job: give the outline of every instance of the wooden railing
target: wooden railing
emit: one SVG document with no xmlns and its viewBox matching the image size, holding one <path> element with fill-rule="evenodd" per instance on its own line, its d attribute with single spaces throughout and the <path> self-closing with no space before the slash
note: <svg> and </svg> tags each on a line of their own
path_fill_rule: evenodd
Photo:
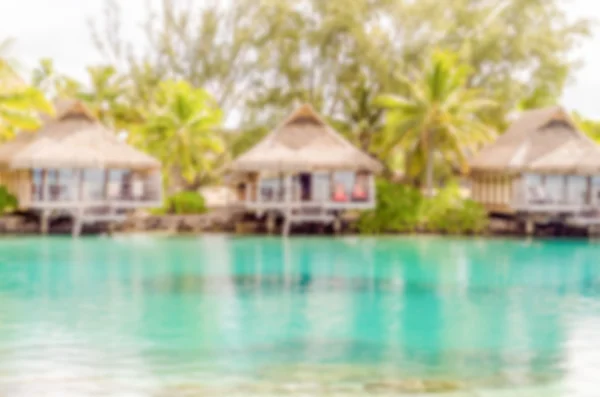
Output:
<svg viewBox="0 0 600 397">
<path fill-rule="evenodd" d="M 528 212 L 551 213 L 565 213 L 576 214 L 596 210 L 600 206 L 588 197 L 589 192 L 586 192 L 578 199 L 571 197 L 557 197 L 547 194 L 536 196 L 533 195 L 526 190 L 524 185 L 520 184 L 514 188 L 514 194 L 512 200 L 512 207 L 519 211 Z"/>
<path fill-rule="evenodd" d="M 354 199 L 350 196 L 345 200 L 335 200 L 333 194 L 325 198 L 310 198 L 306 200 L 302 200 L 300 196 L 291 197 L 291 200 L 286 200 L 285 193 L 286 192 L 282 191 L 275 195 L 265 195 L 259 193 L 255 199 L 252 199 L 250 195 L 246 195 L 246 199 L 238 203 L 249 209 L 256 210 L 268 210 L 270 209 L 283 210 L 289 209 L 294 210 L 318 208 L 329 210 L 360 209 L 371 209 L 375 207 L 374 194 L 368 193 L 367 197 L 363 199 Z"/>
<path fill-rule="evenodd" d="M 113 181 L 97 183 L 82 182 L 77 178 L 62 181 L 58 184 L 49 183 L 45 187 L 43 182 L 32 185 L 32 193 L 31 200 L 33 206 L 50 207 L 63 207 L 82 203 L 96 206 L 102 204 L 125 207 L 147 206 L 162 206 L 162 185 L 160 179 L 155 177 L 136 178 L 129 182 L 119 182 Z"/>
<path fill-rule="evenodd" d="M 254 183 L 249 183 L 245 186 L 244 191 L 237 204 L 256 210 L 293 208 L 298 209 L 316 207 L 330 209 L 369 209 L 375 207 L 375 185 L 373 176 L 369 175 L 360 183 L 356 183 L 351 187 L 340 183 L 336 184 L 331 180 L 326 183 L 316 183 L 314 177 L 309 185 L 305 189 L 299 181 L 293 181 L 289 175 L 281 178 L 276 184 L 271 183 L 267 184 L 261 179 Z"/>
</svg>

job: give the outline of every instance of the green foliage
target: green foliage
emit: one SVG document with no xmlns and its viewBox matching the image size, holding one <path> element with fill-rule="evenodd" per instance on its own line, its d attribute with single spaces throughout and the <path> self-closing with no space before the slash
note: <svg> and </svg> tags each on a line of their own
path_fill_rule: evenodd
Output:
<svg viewBox="0 0 600 397">
<path fill-rule="evenodd" d="M 457 55 L 447 51 L 436 51 L 423 69 L 402 77 L 405 95 L 384 95 L 377 98 L 376 104 L 388 110 L 385 137 L 382 142 L 381 156 L 388 161 L 398 151 L 405 152 L 405 159 L 411 164 L 406 169 L 408 177 L 415 180 L 421 186 L 427 186 L 428 191 L 432 191 L 434 163 L 443 162 L 455 169 L 465 169 L 467 165 L 467 157 L 485 143 L 490 141 L 494 135 L 492 129 L 478 117 L 482 111 L 494 106 L 494 102 L 483 96 L 481 91 L 467 87 L 468 79 L 472 73 L 468 65 L 460 63 Z"/>
<path fill-rule="evenodd" d="M 131 71 L 131 76 L 120 73 L 112 65 L 88 67 L 88 83 L 84 84 L 73 81 L 56 71 L 51 60 L 42 60 L 33 74 L 33 83 L 52 97 L 75 97 L 83 100 L 102 122 L 116 131 L 127 131 L 130 143 L 160 159 L 163 165 L 165 183 L 169 191 L 176 191 L 180 189 L 193 189 L 205 183 L 214 181 L 231 157 L 226 151 L 226 144 L 235 141 L 221 131 L 222 113 L 215 100 L 206 90 L 194 87 L 185 80 L 162 80 L 148 67 L 140 67 Z"/>
<path fill-rule="evenodd" d="M 264 42 L 268 28 L 257 24 L 257 11 L 262 3 L 251 0 L 236 0 L 235 5 L 224 7 L 217 1 L 205 1 L 200 8 L 193 2 L 183 4 L 175 0 L 162 0 L 160 14 L 149 13 L 141 34 L 146 38 L 148 45 L 143 48 L 137 43 L 130 43 L 120 35 L 123 13 L 117 0 L 106 0 L 105 19 L 94 21 L 92 34 L 97 47 L 106 59 L 110 59 L 120 69 L 128 70 L 137 94 L 150 95 L 148 88 L 165 79 L 183 79 L 194 87 L 201 87 L 210 91 L 220 107 L 231 109 L 241 105 L 244 94 L 250 92 L 249 85 L 258 64 L 252 52 L 260 42 Z"/>
<path fill-rule="evenodd" d="M 518 108 L 548 103 L 559 98 L 577 60 L 572 57 L 572 49 L 590 32 L 587 20 L 568 18 L 559 0 L 506 0 L 499 2 L 456 0 L 440 6 L 439 0 L 301 0 L 237 0 L 234 7 L 223 7 L 217 2 L 206 2 L 199 11 L 195 4 L 181 5 L 173 0 L 164 0 L 161 14 L 149 16 L 144 31 L 149 45 L 142 47 L 119 35 L 123 17 L 115 0 L 107 0 L 107 14 L 94 31 L 97 44 L 105 56 L 127 72 L 137 92 L 144 93 L 162 78 L 181 78 L 212 93 L 221 107 L 238 115 L 244 130 L 262 126 L 271 127 L 300 102 L 309 101 L 339 129 L 363 149 L 375 154 L 390 151 L 383 140 L 384 112 L 372 103 L 379 94 L 392 92 L 404 97 L 408 93 L 401 80 L 413 69 L 427 65 L 436 48 L 445 48 L 457 55 L 461 64 L 468 66 L 471 72 L 466 79 L 466 87 L 482 91 L 482 96 L 494 100 L 499 106 L 483 111 L 481 117 L 490 125 L 502 131 L 505 123 L 505 114 Z"/>
<path fill-rule="evenodd" d="M 434 197 L 424 197 L 417 189 L 401 184 L 396 184 L 381 180 L 377 184 L 377 206 L 375 210 L 363 214 L 359 220 L 358 226 L 361 233 L 368 234 L 393 233 L 395 232 L 404 233 L 419 231 L 454 234 L 481 233 L 487 229 L 487 213 L 481 205 L 470 200 L 463 199 L 460 194 L 460 190 L 457 185 L 452 184 L 443 189 Z"/>
<path fill-rule="evenodd" d="M 587 119 L 578 113 L 574 113 L 573 118 L 579 129 L 586 134 L 592 139 L 600 144 L 600 121 L 593 120 Z"/>
<path fill-rule="evenodd" d="M 18 201 L 16 197 L 10 193 L 5 186 L 0 186 L 0 214 L 6 213 L 18 208 Z"/>
<path fill-rule="evenodd" d="M 178 182 L 183 183 L 185 188 L 196 188 L 209 179 L 225 147 L 223 138 L 219 131 L 222 119 L 222 113 L 214 99 L 205 90 L 197 89 L 182 81 L 164 81 L 159 86 L 153 99 L 152 106 L 142 111 L 141 116 L 144 121 L 131 131 L 131 141 L 135 144 L 161 160 L 165 171 L 165 180 L 173 187 Z M 176 174 L 181 180 L 174 179 Z"/>
<path fill-rule="evenodd" d="M 32 85 L 41 91 L 48 98 L 52 100 L 59 98 L 69 98 L 78 97 L 82 89 L 82 84 L 76 80 L 70 77 L 60 73 L 55 68 L 53 60 L 48 58 L 42 58 L 32 73 Z"/>
<path fill-rule="evenodd" d="M 437 193 L 435 197 L 427 198 L 423 200 L 420 210 L 419 217 L 422 228 L 426 231 L 447 233 L 451 234 L 480 233 L 484 231 L 487 227 L 487 212 L 481 205 L 471 200 L 465 199 L 461 197 L 460 188 L 455 184 L 449 184 Z"/>
<path fill-rule="evenodd" d="M 120 103 L 124 98 L 127 91 L 125 84 L 126 77 L 118 73 L 115 67 L 110 65 L 104 66 L 91 66 L 87 69 L 91 88 L 87 89 L 80 88 L 77 93 L 76 96 L 84 101 L 96 116 L 100 120 L 106 125 L 112 128 L 118 128 L 124 126 L 119 124 L 119 107 Z"/>
<path fill-rule="evenodd" d="M 264 138 L 269 131 L 264 128 L 254 128 L 238 132 L 230 133 L 226 142 L 228 150 L 231 152 L 231 156 L 234 158 L 242 154 L 248 150 Z"/>
<path fill-rule="evenodd" d="M 166 207 L 170 213 L 181 215 L 188 214 L 201 214 L 206 212 L 205 200 L 202 195 L 196 192 L 188 191 L 183 191 L 170 196 L 167 200 Z"/>
<path fill-rule="evenodd" d="M 537 88 L 527 95 L 522 98 L 518 103 L 516 109 L 519 111 L 524 111 L 556 105 L 557 97 L 550 92 L 548 92 L 548 87 L 542 86 Z"/>
<path fill-rule="evenodd" d="M 236 0 L 235 6 L 224 6 L 218 1 L 205 1 L 200 8 L 193 2 L 161 1 L 161 13 L 150 13 L 140 33 L 147 43 L 132 42 L 121 34 L 123 17 L 118 0 L 108 0 L 104 17 L 93 22 L 95 43 L 106 61 L 101 65 L 90 65 L 85 83 L 56 72 L 51 60 L 42 60 L 33 74 L 34 86 L 48 97 L 77 97 L 83 99 L 103 121 L 116 130 L 128 130 L 130 143 L 160 158 L 165 165 L 165 180 L 170 191 L 190 189 L 219 180 L 228 162 L 251 146 L 300 102 L 310 102 L 339 130 L 362 149 L 382 159 L 389 171 L 402 171 L 410 181 L 431 186 L 434 173 L 438 181 L 464 167 L 466 160 L 487 138 L 484 130 L 504 130 L 508 112 L 556 102 L 577 62 L 571 51 L 589 32 L 587 20 L 567 18 L 559 0 L 456 0 L 440 6 L 439 0 L 261 0 Z M 7 99 L 21 103 L 17 112 L 3 105 L 0 96 L 0 133 L 33 125 L 29 106 L 42 110 L 32 90 Z M 222 131 L 222 121 L 234 115 L 239 126 L 233 134 Z M 375 102 L 384 93 L 396 94 L 386 105 L 394 110 L 387 112 Z M 481 98 L 497 103 L 495 107 L 483 106 Z"/>
<path fill-rule="evenodd" d="M 11 139 L 18 130 L 34 130 L 38 128 L 40 124 L 38 115 L 40 112 L 50 114 L 54 113 L 52 106 L 41 91 L 34 87 L 27 86 L 20 78 L 13 69 L 8 62 L 0 58 L 0 140 L 6 140 Z"/>
<path fill-rule="evenodd" d="M 375 210 L 363 213 L 359 221 L 358 226 L 361 233 L 370 234 L 376 234 L 390 232 L 412 232 L 416 231 L 419 225 L 419 209 L 423 201 L 423 197 L 417 189 L 401 184 L 397 184 L 382 180 L 378 180 L 376 184 L 377 194 L 377 206 Z"/>
</svg>

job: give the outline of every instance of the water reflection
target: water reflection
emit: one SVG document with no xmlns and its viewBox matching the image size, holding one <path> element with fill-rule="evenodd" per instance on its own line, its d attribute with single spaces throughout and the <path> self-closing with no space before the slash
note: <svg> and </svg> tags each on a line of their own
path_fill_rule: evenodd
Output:
<svg viewBox="0 0 600 397">
<path fill-rule="evenodd" d="M 184 382 L 292 381 L 301 366 L 321 383 L 336 383 L 340 377 L 364 384 L 392 379 L 451 379 L 476 390 L 535 387 L 555 385 L 586 394 L 592 371 L 600 366 L 597 324 L 600 317 L 600 269 L 596 262 L 600 248 L 584 241 L 546 242 L 488 241 L 426 238 L 386 239 L 278 239 L 217 237 L 162 239 L 132 238 L 121 239 L 18 239 L 0 243 L 0 394 L 18 395 L 32 379 L 53 383 L 58 391 L 64 386 L 66 372 L 82 379 L 78 390 L 93 395 L 98 388 L 113 388 L 127 379 L 136 379 L 128 387 L 142 395 L 151 389 Z M 52 372 L 52 357 L 59 357 L 60 372 Z"/>
</svg>

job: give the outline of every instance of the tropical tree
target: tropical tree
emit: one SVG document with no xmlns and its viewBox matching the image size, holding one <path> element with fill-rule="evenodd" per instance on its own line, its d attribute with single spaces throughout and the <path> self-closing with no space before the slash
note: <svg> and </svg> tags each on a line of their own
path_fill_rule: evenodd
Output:
<svg viewBox="0 0 600 397">
<path fill-rule="evenodd" d="M 133 144 L 142 148 L 159 158 L 164 164 L 166 184 L 171 191 L 177 190 L 180 186 L 188 190 L 195 189 L 212 178 L 214 174 L 215 166 L 224 150 L 224 143 L 219 131 L 222 119 L 222 113 L 214 99 L 204 90 L 191 87 L 186 81 L 163 81 L 155 94 L 154 101 L 143 113 L 144 122 L 138 127 L 132 129 L 130 139 Z"/>
<path fill-rule="evenodd" d="M 493 132 L 478 116 L 479 112 L 494 105 L 494 102 L 483 97 L 479 90 L 468 88 L 467 82 L 471 72 L 469 67 L 459 62 L 456 54 L 446 51 L 436 51 L 425 67 L 408 75 L 400 76 L 399 80 L 403 81 L 403 92 L 396 95 L 383 95 L 377 99 L 377 104 L 387 110 L 386 122 L 387 126 L 381 146 L 380 154 L 386 161 L 399 151 L 406 151 L 406 162 L 419 165 L 415 176 L 419 185 L 424 186 L 430 195 L 433 190 L 434 164 L 438 162 L 455 167 L 465 167 L 468 156 L 482 144 L 493 138 Z M 411 169 L 407 167 L 404 172 L 411 174 Z"/>
<path fill-rule="evenodd" d="M 86 103 L 89 108 L 103 123 L 116 130 L 129 128 L 132 121 L 140 121 L 137 109 L 138 105 L 143 105 L 142 100 L 137 93 L 133 92 L 137 85 L 127 84 L 127 78 L 118 72 L 114 66 L 106 65 L 88 66 L 87 71 L 87 81 L 83 83 L 57 71 L 52 60 L 46 58 L 41 60 L 32 73 L 32 84 L 45 93 L 46 96 L 52 99 L 62 98 L 79 99 Z"/>
<path fill-rule="evenodd" d="M 33 87 L 28 86 L 18 75 L 7 61 L 0 58 L 0 140 L 5 141 L 14 137 L 15 133 L 19 130 L 33 130 L 38 128 L 40 124 L 39 113 L 46 113 L 51 114 L 53 110 L 52 106 L 41 91 Z"/>
<path fill-rule="evenodd" d="M 107 0 L 106 15 L 93 23 L 96 42 L 104 57 L 132 76 L 148 68 L 158 78 L 183 79 L 212 93 L 222 108 L 232 112 L 245 128 L 270 127 L 300 102 L 310 102 L 342 132 L 365 150 L 372 151 L 383 125 L 383 112 L 373 105 L 373 99 L 382 92 L 397 92 L 401 90 L 394 78 L 394 71 L 406 72 L 408 68 L 426 62 L 435 48 L 445 48 L 458 52 L 469 42 L 468 51 L 461 52 L 461 60 L 473 68 L 466 85 L 483 91 L 500 105 L 486 112 L 485 120 L 500 129 L 504 126 L 505 114 L 515 109 L 523 98 L 543 92 L 554 98 L 560 98 L 565 84 L 577 64 L 572 51 L 589 32 L 589 23 L 584 19 L 568 17 L 561 0 L 454 0 L 440 7 L 439 0 L 260 0 L 236 0 L 235 7 L 223 6 L 223 1 L 205 0 L 200 8 L 194 2 L 162 1 L 161 13 L 149 14 L 141 34 L 147 45 L 140 45 L 123 35 L 125 14 L 116 0 Z M 146 80 L 131 77 L 133 85 L 147 84 Z"/>
<path fill-rule="evenodd" d="M 517 103 L 516 110 L 521 112 L 527 110 L 536 109 L 549 106 L 556 105 L 557 101 L 559 97 L 549 92 L 546 87 L 537 87 L 531 92 L 525 96 Z"/>
<path fill-rule="evenodd" d="M 587 118 L 577 112 L 573 112 L 573 118 L 575 122 L 579 129 L 595 141 L 600 143 L 600 121 Z"/>
<path fill-rule="evenodd" d="M 117 72 L 116 68 L 110 65 L 103 66 L 91 66 L 87 68 L 90 86 L 90 89 L 81 89 L 76 96 L 83 100 L 102 122 L 114 129 L 119 127 L 119 121 L 117 116 L 125 105 L 125 95 L 127 92 L 127 88 L 125 84 L 125 76 L 121 75 Z"/>
<path fill-rule="evenodd" d="M 52 59 L 48 58 L 42 58 L 32 73 L 32 85 L 42 91 L 49 99 L 53 100 L 57 98 L 70 98 L 77 97 L 82 88 L 82 84 L 75 79 L 58 72 L 55 67 Z"/>
</svg>

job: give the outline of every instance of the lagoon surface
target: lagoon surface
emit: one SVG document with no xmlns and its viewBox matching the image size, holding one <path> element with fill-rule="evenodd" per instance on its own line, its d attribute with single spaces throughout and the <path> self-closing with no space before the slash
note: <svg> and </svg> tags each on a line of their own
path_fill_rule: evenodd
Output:
<svg viewBox="0 0 600 397">
<path fill-rule="evenodd" d="M 427 391 L 449 396 L 504 396 L 549 397 L 598 396 L 600 376 L 600 244 L 586 241 L 489 240 L 420 237 L 363 239 L 188 237 L 166 238 L 129 236 L 120 238 L 13 238 L 0 240 L 0 396 L 360 396 L 418 395 Z"/>
</svg>

